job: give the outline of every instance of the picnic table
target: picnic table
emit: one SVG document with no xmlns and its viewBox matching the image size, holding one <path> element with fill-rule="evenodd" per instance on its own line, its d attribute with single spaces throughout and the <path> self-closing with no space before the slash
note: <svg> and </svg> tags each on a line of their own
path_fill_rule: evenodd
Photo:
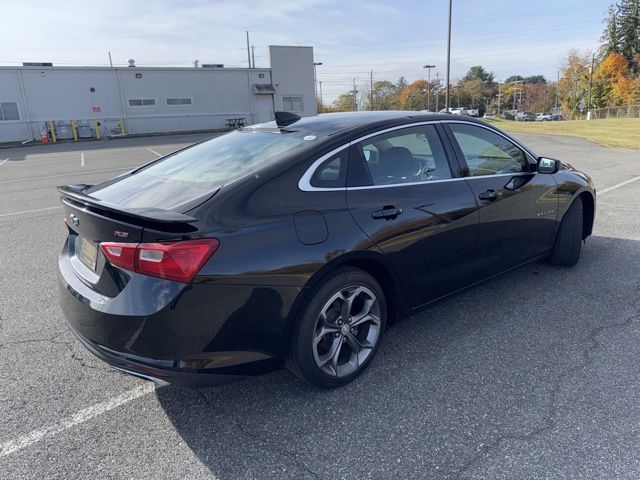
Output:
<svg viewBox="0 0 640 480">
<path fill-rule="evenodd" d="M 245 123 L 246 117 L 239 117 L 235 118 L 227 118 L 226 121 L 226 126 L 231 129 L 233 129 L 240 128 L 245 126 Z"/>
</svg>

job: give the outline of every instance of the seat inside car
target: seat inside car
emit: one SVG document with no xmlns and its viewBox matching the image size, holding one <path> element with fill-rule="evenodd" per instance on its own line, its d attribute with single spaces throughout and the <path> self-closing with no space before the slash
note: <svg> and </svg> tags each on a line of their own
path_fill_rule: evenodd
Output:
<svg viewBox="0 0 640 480">
<path fill-rule="evenodd" d="M 395 183 L 400 180 L 405 181 L 414 181 L 421 171 L 420 163 L 415 160 L 410 150 L 405 147 L 395 146 L 381 152 L 379 163 L 375 172 L 376 184 Z"/>
</svg>

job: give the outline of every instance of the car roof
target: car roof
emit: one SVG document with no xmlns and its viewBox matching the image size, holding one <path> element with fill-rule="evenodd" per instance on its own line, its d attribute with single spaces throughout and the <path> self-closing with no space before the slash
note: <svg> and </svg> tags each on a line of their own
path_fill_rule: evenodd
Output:
<svg viewBox="0 0 640 480">
<path fill-rule="evenodd" d="M 420 121 L 430 121 L 459 120 L 461 116 L 457 115 L 434 113 L 427 113 L 415 111 L 361 111 L 359 112 L 345 112 L 321 114 L 316 116 L 304 117 L 283 128 L 287 130 L 295 130 L 329 136 L 354 130 L 371 125 L 379 126 L 387 122 L 391 125 L 398 125 Z M 246 127 L 256 129 L 277 129 L 277 124 L 273 121 Z M 467 120 L 479 123 L 483 122 L 470 118 Z"/>
</svg>

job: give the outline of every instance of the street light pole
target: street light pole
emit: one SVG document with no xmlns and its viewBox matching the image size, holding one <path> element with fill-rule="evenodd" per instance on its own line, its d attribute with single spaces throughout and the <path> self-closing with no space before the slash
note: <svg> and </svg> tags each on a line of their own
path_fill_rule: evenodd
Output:
<svg viewBox="0 0 640 480">
<path fill-rule="evenodd" d="M 430 99 L 431 85 L 430 74 L 431 68 L 435 68 L 437 66 L 433 65 L 423 65 L 423 69 L 424 68 L 428 69 L 428 81 L 427 110 L 430 110 Z"/>
<path fill-rule="evenodd" d="M 317 111 L 319 110 L 318 107 L 318 95 L 317 78 L 317 74 L 316 67 L 319 66 L 323 65 L 323 62 L 315 62 L 313 63 L 314 69 L 314 90 L 315 94 L 316 106 Z"/>
<path fill-rule="evenodd" d="M 594 71 L 595 55 L 592 55 L 591 68 L 590 67 L 589 89 L 588 95 L 587 110 L 587 119 L 590 120 L 592 115 L 591 111 L 592 95 L 593 75 Z"/>
<path fill-rule="evenodd" d="M 445 103 L 445 107 L 447 112 L 449 111 L 450 103 L 450 94 L 449 90 L 450 78 L 450 67 L 451 45 L 451 35 L 452 13 L 452 0 L 449 0 L 448 30 L 447 56 L 447 61 L 446 84 Z"/>
</svg>

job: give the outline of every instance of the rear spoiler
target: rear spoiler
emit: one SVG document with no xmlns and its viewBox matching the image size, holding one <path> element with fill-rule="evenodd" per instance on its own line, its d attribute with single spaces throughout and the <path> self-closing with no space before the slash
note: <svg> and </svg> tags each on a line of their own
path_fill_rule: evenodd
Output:
<svg viewBox="0 0 640 480">
<path fill-rule="evenodd" d="M 171 224 L 188 224 L 198 222 L 198 219 L 178 212 L 150 207 L 140 208 L 127 208 L 104 201 L 81 192 L 89 187 L 89 185 L 81 184 L 77 185 L 58 186 L 57 189 L 64 197 L 104 210 L 131 217 L 152 222 Z"/>
</svg>

